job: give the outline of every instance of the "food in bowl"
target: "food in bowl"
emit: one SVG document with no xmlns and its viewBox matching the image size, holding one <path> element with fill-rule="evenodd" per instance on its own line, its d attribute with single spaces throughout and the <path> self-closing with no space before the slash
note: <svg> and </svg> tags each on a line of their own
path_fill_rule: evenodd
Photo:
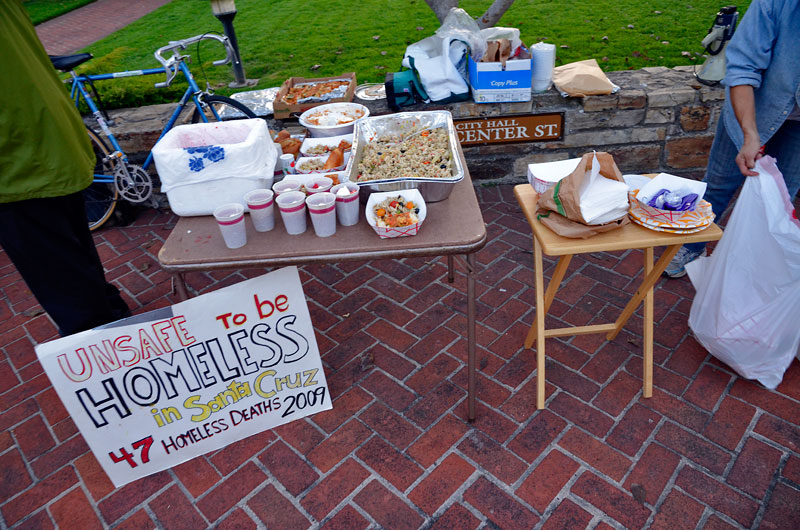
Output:
<svg viewBox="0 0 800 530">
<path fill-rule="evenodd" d="M 312 138 L 342 136 L 352 134 L 355 124 L 362 119 L 369 116 L 369 109 L 361 104 L 349 102 L 329 103 L 308 110 L 302 113 L 299 118 L 299 123 L 308 130 Z"/>
<path fill-rule="evenodd" d="M 452 158 L 447 131 L 442 127 L 416 131 L 403 137 L 397 134 L 382 136 L 366 144 L 359 167 L 358 182 L 398 178 L 428 178 L 432 179 L 452 177 Z"/>
<path fill-rule="evenodd" d="M 374 206 L 373 211 L 375 215 L 377 226 L 387 228 L 393 228 L 409 226 L 419 222 L 419 208 L 412 202 L 399 195 L 387 198 Z"/>
<path fill-rule="evenodd" d="M 319 171 L 323 170 L 323 166 L 325 165 L 326 159 L 322 157 L 316 157 L 312 158 L 305 158 L 298 162 L 296 169 L 299 172 L 310 172 Z"/>
<path fill-rule="evenodd" d="M 316 126 L 330 127 L 335 126 L 349 124 L 365 116 L 365 110 L 358 108 L 337 108 L 339 109 L 325 108 L 312 113 L 305 117 L 305 121 L 309 124 Z"/>
<path fill-rule="evenodd" d="M 334 146 L 324 144 L 320 144 L 309 147 L 306 151 L 306 154 L 313 155 L 323 155 L 328 153 L 337 148 L 338 148 L 344 151 L 351 149 L 351 143 L 345 140 L 341 140 L 338 145 Z"/>
</svg>

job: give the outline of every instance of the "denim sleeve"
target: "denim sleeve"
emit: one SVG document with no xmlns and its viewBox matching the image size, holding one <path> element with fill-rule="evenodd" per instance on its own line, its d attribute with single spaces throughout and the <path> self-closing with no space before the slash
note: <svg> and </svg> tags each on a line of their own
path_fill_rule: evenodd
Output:
<svg viewBox="0 0 800 530">
<path fill-rule="evenodd" d="M 773 45 L 777 35 L 777 27 L 774 13 L 778 11 L 774 6 L 782 0 L 754 0 L 749 7 L 726 49 L 726 76 L 723 82 L 726 86 L 751 85 L 756 89 L 761 86 L 763 72 L 771 63 Z"/>
</svg>

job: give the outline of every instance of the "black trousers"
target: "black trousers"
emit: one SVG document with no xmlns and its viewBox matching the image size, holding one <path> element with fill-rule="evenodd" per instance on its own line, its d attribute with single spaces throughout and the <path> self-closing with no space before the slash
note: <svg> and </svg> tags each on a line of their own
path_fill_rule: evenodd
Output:
<svg viewBox="0 0 800 530">
<path fill-rule="evenodd" d="M 106 281 L 103 267 L 87 224 L 84 199 L 79 192 L 61 197 L 36 199 L 0 204 L 0 243 L 39 302 L 55 322 L 61 335 L 65 336 L 122 318 L 131 314 L 118 289 Z"/>
</svg>

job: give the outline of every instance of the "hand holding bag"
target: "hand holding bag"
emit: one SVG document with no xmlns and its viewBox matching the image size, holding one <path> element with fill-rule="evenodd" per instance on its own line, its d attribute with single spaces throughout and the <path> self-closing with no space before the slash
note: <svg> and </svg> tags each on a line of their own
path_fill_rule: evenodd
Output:
<svg viewBox="0 0 800 530">
<path fill-rule="evenodd" d="M 728 365 L 743 377 L 757 380 L 769 389 L 776 389 L 800 345 L 800 225 L 781 174 L 774 158 L 766 156 L 757 161 L 755 168 L 759 177 L 747 177 L 723 236 L 711 256 L 700 258 L 685 266 L 696 292 L 690 311 L 689 325 L 698 341 L 713 355 Z"/>
</svg>

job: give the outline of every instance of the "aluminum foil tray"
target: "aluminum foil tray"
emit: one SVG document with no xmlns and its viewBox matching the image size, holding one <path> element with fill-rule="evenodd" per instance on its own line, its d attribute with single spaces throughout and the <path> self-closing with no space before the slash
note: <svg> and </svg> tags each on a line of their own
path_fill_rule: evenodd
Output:
<svg viewBox="0 0 800 530">
<path fill-rule="evenodd" d="M 232 94 L 231 98 L 244 104 L 252 110 L 257 116 L 262 117 L 273 114 L 273 102 L 279 91 L 279 86 L 265 89 L 241 92 Z M 226 106 L 221 109 L 220 116 L 222 120 L 245 118 L 244 114 L 232 108 Z"/>
<path fill-rule="evenodd" d="M 436 202 L 447 198 L 455 185 L 464 178 L 465 172 L 459 152 L 459 145 L 451 114 L 447 111 L 422 111 L 418 112 L 406 112 L 365 118 L 356 122 L 351 154 L 345 172 L 350 182 L 360 185 L 362 201 L 372 192 L 394 191 L 415 188 L 419 190 L 426 202 Z M 359 166 L 365 145 L 372 139 L 392 134 L 406 134 L 422 129 L 438 128 L 443 126 L 447 130 L 452 160 L 452 175 L 448 178 L 401 178 L 372 180 L 358 183 Z"/>
</svg>

